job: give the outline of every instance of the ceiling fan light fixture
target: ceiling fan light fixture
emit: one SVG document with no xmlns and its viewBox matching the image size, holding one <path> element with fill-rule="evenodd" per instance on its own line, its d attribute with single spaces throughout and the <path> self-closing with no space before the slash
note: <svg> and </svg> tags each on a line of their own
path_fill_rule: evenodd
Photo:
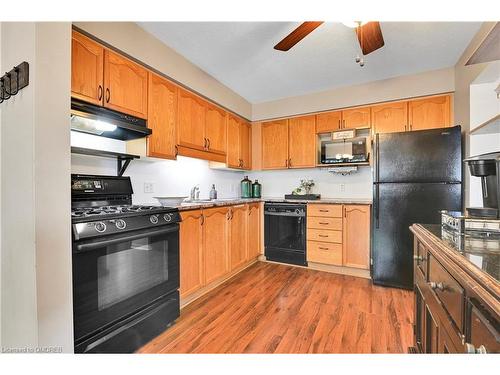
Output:
<svg viewBox="0 0 500 375">
<path fill-rule="evenodd" d="M 365 25 L 369 21 L 348 21 L 344 22 L 340 22 L 345 26 L 351 28 L 357 28 L 357 27 Z"/>
</svg>

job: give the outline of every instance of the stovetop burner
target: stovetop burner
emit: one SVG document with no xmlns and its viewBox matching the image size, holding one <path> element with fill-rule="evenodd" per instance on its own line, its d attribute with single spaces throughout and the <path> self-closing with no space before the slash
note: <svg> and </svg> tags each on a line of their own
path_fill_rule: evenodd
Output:
<svg viewBox="0 0 500 375">
<path fill-rule="evenodd" d="M 167 210 L 173 210 L 176 208 L 165 207 L 161 206 L 143 205 L 114 205 L 110 206 L 90 207 L 80 207 L 72 209 L 71 216 L 74 218 L 83 218 L 92 217 L 103 216 L 111 214 L 115 215 L 131 213 L 150 213 L 154 212 L 159 211 L 163 212 Z"/>
</svg>

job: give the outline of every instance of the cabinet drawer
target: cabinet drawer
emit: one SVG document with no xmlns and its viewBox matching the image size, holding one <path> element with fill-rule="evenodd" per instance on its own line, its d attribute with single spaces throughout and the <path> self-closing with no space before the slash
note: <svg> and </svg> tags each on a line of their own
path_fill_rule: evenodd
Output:
<svg viewBox="0 0 500 375">
<path fill-rule="evenodd" d="M 476 349 L 484 350 L 488 353 L 500 353 L 500 325 L 497 319 L 490 314 L 474 304 L 470 303 L 471 312 L 470 317 L 470 342 Z"/>
<path fill-rule="evenodd" d="M 342 216 L 342 205 L 336 205 L 316 204 L 308 204 L 307 211 L 308 216 L 324 217 L 341 218 Z"/>
<path fill-rule="evenodd" d="M 460 285 L 443 267 L 433 256 L 429 255 L 428 259 L 429 263 L 429 284 L 440 302 L 460 331 L 463 333 L 464 290 Z"/>
<path fill-rule="evenodd" d="M 425 280 L 427 277 L 427 267 L 428 261 L 427 254 L 428 254 L 426 249 L 422 243 L 418 242 L 417 243 L 416 254 L 415 262 L 417 267 L 423 275 Z"/>
<path fill-rule="evenodd" d="M 308 228 L 317 229 L 338 230 L 342 230 L 342 218 L 315 217 L 308 217 L 307 220 L 307 226 Z"/>
<path fill-rule="evenodd" d="M 342 266 L 342 244 L 323 242 L 307 241 L 307 259 L 308 261 L 326 264 L 337 265 Z"/>
<path fill-rule="evenodd" d="M 307 228 L 307 240 L 335 243 L 342 243 L 342 231 L 324 230 Z"/>
</svg>

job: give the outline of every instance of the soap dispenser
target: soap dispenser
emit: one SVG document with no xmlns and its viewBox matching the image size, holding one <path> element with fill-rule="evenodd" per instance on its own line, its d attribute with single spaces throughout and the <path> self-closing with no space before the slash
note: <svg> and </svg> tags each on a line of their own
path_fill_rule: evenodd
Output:
<svg viewBox="0 0 500 375">
<path fill-rule="evenodd" d="M 209 196 L 210 200 L 216 200 L 217 198 L 217 191 L 215 187 L 215 184 L 213 184 L 211 189 L 209 193 Z"/>
</svg>

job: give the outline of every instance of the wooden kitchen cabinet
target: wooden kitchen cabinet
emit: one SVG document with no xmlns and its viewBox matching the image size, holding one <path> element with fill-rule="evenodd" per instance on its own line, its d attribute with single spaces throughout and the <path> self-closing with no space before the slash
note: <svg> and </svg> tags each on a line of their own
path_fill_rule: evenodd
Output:
<svg viewBox="0 0 500 375">
<path fill-rule="evenodd" d="M 205 151 L 206 143 L 205 131 L 206 111 L 206 107 L 205 103 L 202 99 L 183 89 L 178 89 L 178 126 L 177 130 L 178 136 L 178 145 Z"/>
<path fill-rule="evenodd" d="M 247 122 L 233 115 L 229 114 L 227 124 L 227 154 L 226 163 L 228 167 L 247 170 L 251 168 L 251 125 Z"/>
<path fill-rule="evenodd" d="M 207 145 L 206 147 L 209 152 L 215 153 L 226 154 L 226 112 L 220 108 L 210 104 L 207 104 L 206 114 L 205 135 L 207 141 Z"/>
<path fill-rule="evenodd" d="M 451 125 L 451 112 L 450 95 L 446 95 L 442 96 L 431 97 L 417 100 L 411 100 L 409 103 L 409 129 L 410 131 L 429 129 L 447 127 Z"/>
<path fill-rule="evenodd" d="M 313 115 L 310 116 L 297 117 L 289 119 L 288 124 L 288 132 L 289 136 L 288 145 L 288 168 L 297 168 L 316 167 L 316 117 Z"/>
<path fill-rule="evenodd" d="M 104 48 L 96 42 L 77 32 L 72 31 L 71 82 L 71 96 L 78 99 L 98 105 L 102 105 L 104 93 L 103 81 L 104 67 Z"/>
<path fill-rule="evenodd" d="M 240 124 L 240 151 L 241 165 L 241 169 L 247 170 L 251 170 L 251 124 L 243 120 Z"/>
<path fill-rule="evenodd" d="M 149 75 L 148 116 L 148 127 L 152 130 L 152 134 L 147 138 L 147 152 L 148 156 L 169 159 L 176 159 L 176 131 L 177 109 L 177 87 L 169 81 L 155 74 L 151 73 Z"/>
<path fill-rule="evenodd" d="M 229 240 L 229 207 L 221 207 L 203 210 L 203 242 L 205 279 L 206 285 L 218 279 L 222 278 L 225 274 L 229 272 L 229 254 L 228 250 Z"/>
<path fill-rule="evenodd" d="M 108 108 L 142 118 L 147 118 L 148 86 L 148 71 L 144 68 L 128 59 L 109 50 L 105 50 L 104 57 L 104 106 Z"/>
<path fill-rule="evenodd" d="M 248 205 L 248 221 L 247 225 L 248 229 L 248 259 L 250 260 L 255 258 L 260 255 L 261 238 L 261 207 L 260 203 L 253 203 Z"/>
<path fill-rule="evenodd" d="M 262 169 L 283 169 L 288 167 L 288 120 L 278 120 L 276 121 L 264 122 L 261 127 L 262 145 Z"/>
<path fill-rule="evenodd" d="M 316 115 L 316 133 L 320 133 L 331 132 L 336 131 L 341 129 L 342 125 L 342 111 L 335 111 L 322 113 Z"/>
<path fill-rule="evenodd" d="M 382 133 L 403 132 L 407 130 L 408 126 L 408 102 L 404 101 L 405 102 L 397 102 L 378 105 L 371 107 L 372 115 L 372 124 L 374 133 Z"/>
<path fill-rule="evenodd" d="M 370 205 L 344 205 L 343 232 L 343 265 L 345 266 L 369 270 L 370 266 L 369 257 L 370 259 Z"/>
<path fill-rule="evenodd" d="M 232 271 L 243 265 L 248 260 L 248 205 L 243 204 L 230 207 L 230 218 L 229 222 L 230 234 L 230 244 L 229 248 L 230 258 L 230 270 Z"/>
<path fill-rule="evenodd" d="M 371 128 L 371 112 L 370 107 L 359 107 L 357 108 L 347 109 L 342 111 L 342 128 L 344 129 Z"/>
<path fill-rule="evenodd" d="M 182 222 L 180 224 L 180 294 L 181 298 L 195 292 L 204 286 L 203 240 L 203 218 L 201 210 L 187 211 L 181 213 Z"/>
</svg>

